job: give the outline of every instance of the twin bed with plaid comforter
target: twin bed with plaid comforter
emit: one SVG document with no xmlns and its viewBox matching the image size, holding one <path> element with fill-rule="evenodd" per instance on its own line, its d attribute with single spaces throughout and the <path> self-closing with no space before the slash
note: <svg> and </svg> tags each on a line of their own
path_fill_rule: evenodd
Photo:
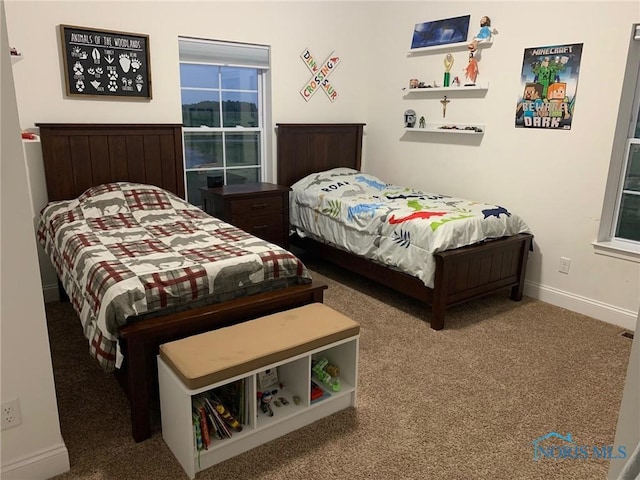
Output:
<svg viewBox="0 0 640 480">
<path fill-rule="evenodd" d="M 221 301 L 292 285 L 311 282 L 311 277 L 303 263 L 291 253 L 275 245 L 262 240 L 207 214 L 171 193 L 151 185 L 120 182 L 91 187 L 76 199 L 49 203 L 42 211 L 38 228 L 38 239 L 51 259 L 74 308 L 79 314 L 91 354 L 107 372 L 119 367 L 123 359 L 118 343 L 118 331 L 133 319 L 155 312 L 189 308 L 197 305 Z"/>
</svg>

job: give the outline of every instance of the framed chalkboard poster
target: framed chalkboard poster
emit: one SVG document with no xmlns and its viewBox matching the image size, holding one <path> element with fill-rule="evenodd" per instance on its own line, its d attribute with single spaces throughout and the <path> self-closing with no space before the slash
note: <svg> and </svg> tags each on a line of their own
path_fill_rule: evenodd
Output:
<svg viewBox="0 0 640 480">
<path fill-rule="evenodd" d="M 83 96 L 151 99 L 151 86 L 149 52 L 149 36 L 145 35 L 65 25 L 59 25 L 62 42 L 62 57 L 64 68 L 66 92 L 68 96 Z"/>
</svg>

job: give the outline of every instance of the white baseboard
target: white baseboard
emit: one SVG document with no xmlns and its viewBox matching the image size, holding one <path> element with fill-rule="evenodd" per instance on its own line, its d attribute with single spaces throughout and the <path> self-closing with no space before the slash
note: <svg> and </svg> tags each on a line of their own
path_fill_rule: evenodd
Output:
<svg viewBox="0 0 640 480">
<path fill-rule="evenodd" d="M 45 480 L 70 470 L 69 454 L 65 444 L 61 443 L 48 449 L 39 451 L 32 454 L 17 461 L 2 466 L 0 477 L 4 480 L 22 480 L 26 479 L 35 480 Z"/>
<path fill-rule="evenodd" d="M 635 331 L 638 318 L 638 312 L 627 310 L 568 292 L 528 281 L 525 281 L 524 295 L 558 306 L 580 314 L 586 315 L 599 320 L 619 326 L 631 331 Z"/>
</svg>

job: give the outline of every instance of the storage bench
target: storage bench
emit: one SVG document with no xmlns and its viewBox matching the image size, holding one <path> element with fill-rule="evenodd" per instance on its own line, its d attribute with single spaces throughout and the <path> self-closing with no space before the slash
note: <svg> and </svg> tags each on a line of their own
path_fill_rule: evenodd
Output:
<svg viewBox="0 0 640 480">
<path fill-rule="evenodd" d="M 195 473 L 347 407 L 356 405 L 359 323 L 321 303 L 307 305 L 161 345 L 158 357 L 158 368 L 163 438 L 191 479 Z M 240 432 L 225 426 L 213 427 L 219 421 L 207 406 L 223 405 L 221 417 L 231 412 L 242 425 Z M 266 391 L 259 387 L 265 372 L 273 373 L 277 373 L 277 382 Z M 321 379 L 332 376 L 322 371 L 320 378 L 311 367 L 326 364 L 338 368 L 326 369 L 335 375 L 325 383 Z M 273 396 L 268 408 L 261 408 L 259 396 L 267 393 Z M 205 438 L 203 428 L 208 430 L 209 445 L 204 449 Z M 203 421 L 211 426 L 202 425 Z"/>
</svg>

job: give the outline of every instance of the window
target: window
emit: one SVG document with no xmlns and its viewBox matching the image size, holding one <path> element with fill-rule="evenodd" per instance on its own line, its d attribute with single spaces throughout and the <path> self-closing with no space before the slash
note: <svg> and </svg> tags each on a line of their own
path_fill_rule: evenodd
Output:
<svg viewBox="0 0 640 480">
<path fill-rule="evenodd" d="M 265 119 L 265 87 L 269 64 L 269 48 L 265 46 L 180 38 L 179 42 L 181 95 L 187 200 L 194 205 L 201 205 L 200 188 L 207 187 L 208 183 L 218 185 L 258 182 L 263 179 L 266 160 Z"/>
<path fill-rule="evenodd" d="M 629 60 L 625 76 L 618 123 L 614 144 L 608 182 L 598 240 L 595 244 L 596 252 L 630 259 L 640 262 L 640 25 L 635 25 L 629 53 Z"/>
<path fill-rule="evenodd" d="M 627 146 L 624 159 L 623 174 L 620 188 L 621 192 L 617 200 L 616 211 L 616 223 L 613 237 L 617 239 L 640 242 L 640 105 L 640 71 L 638 85 L 636 89 L 635 116 L 631 129 L 630 136 L 627 140 Z"/>
</svg>

